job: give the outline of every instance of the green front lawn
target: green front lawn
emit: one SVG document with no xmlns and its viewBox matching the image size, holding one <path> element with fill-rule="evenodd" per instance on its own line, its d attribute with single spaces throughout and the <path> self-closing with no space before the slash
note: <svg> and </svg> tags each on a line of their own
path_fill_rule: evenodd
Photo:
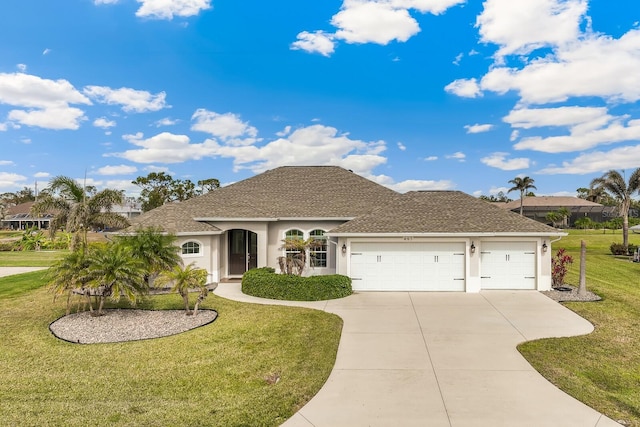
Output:
<svg viewBox="0 0 640 427">
<path fill-rule="evenodd" d="M 111 344 L 81 345 L 64 342 L 54 337 L 47 328 L 50 323 L 64 314 L 64 301 L 52 303 L 52 296 L 42 285 L 42 272 L 0 278 L 0 390 L 1 401 L 0 426 L 38 425 L 63 426 L 133 425 L 138 426 L 174 425 L 187 426 L 277 426 L 290 417 L 321 388 L 333 367 L 343 321 L 335 315 L 301 308 L 244 304 L 209 295 L 201 307 L 218 310 L 219 316 L 212 324 L 179 335 L 151 340 Z M 150 297 L 141 307 L 157 309 L 182 309 L 182 300 L 177 294 Z M 277 374 L 281 379 L 273 385 L 269 380 Z"/>
<path fill-rule="evenodd" d="M 0 251 L 0 267 L 48 267 L 55 261 L 69 252 L 65 250 L 57 250 L 55 251 Z"/>
<path fill-rule="evenodd" d="M 579 337 L 541 340 L 522 344 L 519 349 L 531 364 L 549 380 L 574 397 L 615 420 L 624 420 L 628 426 L 640 426 L 640 263 L 630 262 L 628 257 L 615 257 L 609 254 L 609 245 L 613 242 L 622 242 L 621 232 L 605 234 L 601 231 L 584 231 L 572 230 L 568 236 L 553 244 L 554 251 L 564 246 L 575 259 L 566 282 L 577 286 L 578 282 L 580 241 L 585 239 L 587 246 L 587 288 L 604 298 L 601 302 L 567 303 L 566 306 L 594 324 L 596 330 L 591 334 Z M 640 235 L 630 234 L 630 244 L 640 244 Z"/>
</svg>

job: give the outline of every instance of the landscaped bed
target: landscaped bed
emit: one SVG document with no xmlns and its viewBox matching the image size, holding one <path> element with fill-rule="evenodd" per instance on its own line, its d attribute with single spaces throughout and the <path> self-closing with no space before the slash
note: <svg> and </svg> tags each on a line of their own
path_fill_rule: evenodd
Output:
<svg viewBox="0 0 640 427">
<path fill-rule="evenodd" d="M 219 316 L 213 323 L 182 333 L 162 338 L 107 344 L 77 345 L 57 339 L 48 329 L 50 323 L 64 315 L 66 306 L 63 301 L 52 303 L 52 294 L 40 286 L 44 285 L 43 272 L 0 278 L 0 394 L 2 398 L 0 425 L 90 426 L 95 425 L 170 425 L 193 426 L 249 425 L 278 426 L 316 394 L 326 380 L 334 364 L 342 323 L 340 317 L 320 311 L 298 308 L 244 304 L 223 299 L 210 294 L 201 305 L 201 310 L 216 310 Z M 182 300 L 177 294 L 148 297 L 137 307 L 154 310 L 182 310 Z M 129 308 L 125 301 L 113 307 Z"/>
</svg>

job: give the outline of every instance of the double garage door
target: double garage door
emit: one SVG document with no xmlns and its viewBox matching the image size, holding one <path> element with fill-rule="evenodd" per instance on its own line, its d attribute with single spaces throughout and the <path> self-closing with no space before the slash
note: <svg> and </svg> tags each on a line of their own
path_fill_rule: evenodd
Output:
<svg viewBox="0 0 640 427">
<path fill-rule="evenodd" d="M 350 265 L 350 273 L 353 289 L 360 291 L 465 291 L 465 243 L 429 243 L 397 242 L 393 243 L 353 242 L 351 246 Z M 482 289 L 536 289 L 536 242 L 523 242 L 495 241 L 481 243 L 480 255 L 476 252 L 475 256 L 480 256 L 479 264 Z"/>
<path fill-rule="evenodd" d="M 350 274 L 353 290 L 370 291 L 465 291 L 465 243 L 422 243 L 402 242 L 392 243 L 354 242 L 351 246 L 351 261 Z"/>
</svg>

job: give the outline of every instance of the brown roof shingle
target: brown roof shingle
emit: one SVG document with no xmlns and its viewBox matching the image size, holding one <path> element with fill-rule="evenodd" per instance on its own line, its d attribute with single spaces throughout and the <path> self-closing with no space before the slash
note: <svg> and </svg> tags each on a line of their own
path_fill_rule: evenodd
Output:
<svg viewBox="0 0 640 427">
<path fill-rule="evenodd" d="M 483 233 L 535 233 L 552 235 L 560 233 L 553 228 L 506 210 L 501 209 L 467 194 L 457 191 L 417 191 L 404 194 L 392 203 L 381 207 L 372 212 L 341 225 L 330 231 L 330 234 L 375 233 L 427 233 L 460 234 Z"/>
</svg>

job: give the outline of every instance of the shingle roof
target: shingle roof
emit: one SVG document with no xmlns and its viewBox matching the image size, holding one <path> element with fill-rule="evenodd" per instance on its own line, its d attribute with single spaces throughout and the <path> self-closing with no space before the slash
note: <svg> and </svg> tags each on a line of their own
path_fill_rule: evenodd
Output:
<svg viewBox="0 0 640 427">
<path fill-rule="evenodd" d="M 193 218 L 201 218 L 352 218 L 370 212 L 372 207 L 387 203 L 398 196 L 396 192 L 340 167 L 332 166 L 287 166 L 274 169 L 187 201 Z"/>
<path fill-rule="evenodd" d="M 525 197 L 523 201 L 523 207 L 544 207 L 559 208 L 563 207 L 567 208 L 576 207 L 601 207 L 602 205 L 583 199 L 576 197 L 554 196 L 537 196 L 533 197 Z M 520 208 L 520 199 L 519 199 L 499 205 L 502 208 L 510 210 Z"/>
<path fill-rule="evenodd" d="M 420 191 L 406 193 L 394 202 L 339 226 L 329 232 L 332 234 L 373 233 L 435 233 L 450 234 L 491 233 L 532 233 L 553 235 L 559 233 L 555 229 L 507 210 L 500 209 L 484 201 L 458 191 Z"/>
<path fill-rule="evenodd" d="M 169 232 L 215 231 L 217 228 L 194 219 L 234 218 L 238 219 L 261 218 L 339 218 L 350 219 L 369 212 L 375 207 L 391 203 L 399 194 L 394 191 L 340 167 L 332 166 L 288 166 L 277 168 L 186 201 L 168 204 L 152 210 L 133 220 L 132 228 L 153 226 L 162 228 Z"/>
<path fill-rule="evenodd" d="M 216 227 L 204 222 L 199 222 L 192 219 L 188 210 L 185 206 L 186 202 L 174 202 L 159 207 L 143 214 L 131 221 L 133 225 L 121 231 L 126 233 L 134 231 L 138 228 L 145 228 L 150 227 L 159 228 L 169 233 L 177 234 L 178 233 L 203 233 L 221 231 Z"/>
</svg>

